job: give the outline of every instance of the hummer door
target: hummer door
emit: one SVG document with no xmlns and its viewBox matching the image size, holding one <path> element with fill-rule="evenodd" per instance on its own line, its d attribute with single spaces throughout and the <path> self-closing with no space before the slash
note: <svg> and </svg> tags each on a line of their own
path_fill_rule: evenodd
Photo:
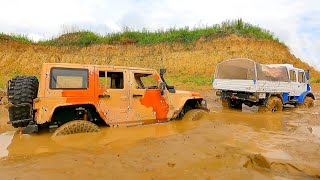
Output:
<svg viewBox="0 0 320 180">
<path fill-rule="evenodd" d="M 157 79 L 154 71 L 130 71 L 130 83 L 131 81 L 130 88 L 130 120 L 136 121 L 140 121 L 146 123 L 146 121 L 150 122 L 159 121 L 163 121 L 167 120 L 168 107 L 169 107 L 165 99 L 161 94 L 159 88 L 158 90 L 159 79 Z"/>
<path fill-rule="evenodd" d="M 123 69 L 103 68 L 98 68 L 96 73 L 98 73 L 97 92 L 97 96 L 99 100 L 98 105 L 99 108 L 103 113 L 106 118 L 106 122 L 110 125 L 125 123 L 128 117 L 129 96 L 128 98 L 129 93 L 128 80 L 128 74 L 127 70 Z"/>
</svg>

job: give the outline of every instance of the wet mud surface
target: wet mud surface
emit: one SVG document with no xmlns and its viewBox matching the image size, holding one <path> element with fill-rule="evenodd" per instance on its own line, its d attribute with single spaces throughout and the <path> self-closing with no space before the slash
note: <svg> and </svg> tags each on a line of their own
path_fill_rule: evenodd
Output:
<svg viewBox="0 0 320 180">
<path fill-rule="evenodd" d="M 315 107 L 306 109 L 286 108 L 280 113 L 257 113 L 254 108 L 243 107 L 243 111 L 229 110 L 222 109 L 219 101 L 211 90 L 205 88 L 199 91 L 207 98 L 211 112 L 207 117 L 197 121 L 189 121 L 179 120 L 166 123 L 126 128 L 115 128 L 101 127 L 101 132 L 90 134 L 78 134 L 51 138 L 52 133 L 45 132 L 31 135 L 22 135 L 15 129 L 6 124 L 7 118 L 7 112 L 4 107 L 0 105 L 0 179 L 139 179 L 271 179 L 285 179 L 320 178 L 320 101 L 316 100 Z M 315 93 L 319 100 L 320 93 Z M 314 90 L 319 92 L 320 88 Z"/>
</svg>

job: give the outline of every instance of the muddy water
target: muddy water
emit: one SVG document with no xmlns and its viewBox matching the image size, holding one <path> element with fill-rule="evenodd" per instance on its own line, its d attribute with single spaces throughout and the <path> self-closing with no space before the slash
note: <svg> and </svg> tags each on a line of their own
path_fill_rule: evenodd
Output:
<svg viewBox="0 0 320 180">
<path fill-rule="evenodd" d="M 308 109 L 301 109 L 287 108 L 281 113 L 257 113 L 244 107 L 244 111 L 223 110 L 210 92 L 204 91 L 206 96 L 211 100 L 211 113 L 206 117 L 198 121 L 174 121 L 166 123 L 126 128 L 111 128 L 103 127 L 100 133 L 92 134 L 79 134 L 62 137 L 51 138 L 52 133 L 42 133 L 30 135 L 22 135 L 16 130 L 5 124 L 7 120 L 7 112 L 0 106 L 0 179 L 124 179 L 232 179 L 289 179 L 316 178 L 320 176 L 320 101 L 315 107 Z"/>
</svg>

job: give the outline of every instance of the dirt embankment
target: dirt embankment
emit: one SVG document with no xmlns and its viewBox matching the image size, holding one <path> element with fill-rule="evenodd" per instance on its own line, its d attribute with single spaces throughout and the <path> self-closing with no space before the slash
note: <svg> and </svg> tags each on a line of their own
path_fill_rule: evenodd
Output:
<svg viewBox="0 0 320 180">
<path fill-rule="evenodd" d="M 193 76 L 212 77 L 216 64 L 226 59 L 241 57 L 253 59 L 261 63 L 289 63 L 304 69 L 311 69 L 311 76 L 320 76 L 320 73 L 312 68 L 290 53 L 288 49 L 279 43 L 267 40 L 259 40 L 232 35 L 227 37 L 210 39 L 199 39 L 196 43 L 188 45 L 180 44 L 161 44 L 144 46 L 132 44 L 130 45 L 94 45 L 87 47 L 79 47 L 71 46 L 57 47 L 27 44 L 18 43 L 13 41 L 0 41 L 0 88 L 3 88 L 6 81 L 16 75 L 39 75 L 42 63 L 48 62 L 63 63 L 72 63 L 95 64 L 132 66 L 153 68 L 166 67 L 170 76 Z"/>
</svg>

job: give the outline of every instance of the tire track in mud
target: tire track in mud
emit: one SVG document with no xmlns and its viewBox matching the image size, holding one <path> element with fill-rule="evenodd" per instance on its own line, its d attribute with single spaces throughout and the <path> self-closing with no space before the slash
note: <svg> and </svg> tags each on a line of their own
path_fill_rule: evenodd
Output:
<svg viewBox="0 0 320 180">
<path fill-rule="evenodd" d="M 248 158 L 249 159 L 244 165 L 244 167 L 259 170 L 265 171 L 276 175 L 283 176 L 290 178 L 320 178 L 320 174 L 318 174 L 307 172 L 290 163 L 291 162 L 281 161 L 273 161 L 269 162 L 263 155 L 259 154 L 255 154 L 253 155 L 249 155 Z"/>
</svg>

